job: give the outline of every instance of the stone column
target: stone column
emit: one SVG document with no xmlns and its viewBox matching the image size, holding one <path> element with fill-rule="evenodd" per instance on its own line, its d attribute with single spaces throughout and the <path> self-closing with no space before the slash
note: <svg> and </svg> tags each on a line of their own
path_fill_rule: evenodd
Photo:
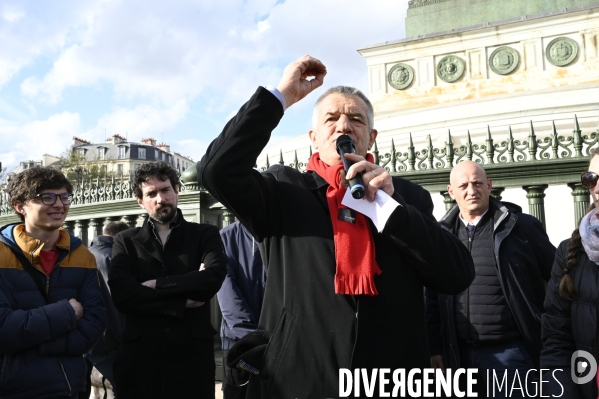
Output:
<svg viewBox="0 0 599 399">
<path fill-rule="evenodd" d="M 568 186 L 572 189 L 572 193 L 574 204 L 574 216 L 575 228 L 577 227 L 580 220 L 586 214 L 590 204 L 590 194 L 588 189 L 583 188 L 580 182 L 575 183 L 569 183 Z"/>
<path fill-rule="evenodd" d="M 78 232 L 77 236 L 81 239 L 83 243 L 86 247 L 89 246 L 88 230 L 89 226 L 89 220 L 76 220 L 76 225 Z"/>
<path fill-rule="evenodd" d="M 228 209 L 224 208 L 223 211 L 223 228 L 235 222 L 235 217 L 232 212 L 231 213 Z"/>
<path fill-rule="evenodd" d="M 103 230 L 105 218 L 94 218 L 90 220 L 92 228 L 93 235 L 92 239 L 96 236 L 101 235 L 103 234 Z"/>
<path fill-rule="evenodd" d="M 136 215 L 127 215 L 124 217 L 126 221 L 130 228 L 135 228 L 137 225 L 137 221 L 139 217 L 139 214 L 134 214 Z"/>
<path fill-rule="evenodd" d="M 499 201 L 502 199 L 501 194 L 505 189 L 504 187 L 493 187 L 490 194 L 492 197 Z"/>
<path fill-rule="evenodd" d="M 71 221 L 73 220 L 69 221 L 65 221 L 63 224 L 63 227 L 69 232 L 72 234 L 75 234 L 75 221 Z"/>
<path fill-rule="evenodd" d="M 539 185 L 524 186 L 523 189 L 527 192 L 526 196 L 528 200 L 529 209 L 529 213 L 537 218 L 543 225 L 546 230 L 545 216 L 544 203 L 545 194 L 544 192 L 548 186 L 547 184 L 543 184 Z"/>
<path fill-rule="evenodd" d="M 450 194 L 446 191 L 441 191 L 440 193 L 443 197 L 444 198 L 445 210 L 447 213 L 456 203 L 456 201 L 451 198 Z"/>
</svg>

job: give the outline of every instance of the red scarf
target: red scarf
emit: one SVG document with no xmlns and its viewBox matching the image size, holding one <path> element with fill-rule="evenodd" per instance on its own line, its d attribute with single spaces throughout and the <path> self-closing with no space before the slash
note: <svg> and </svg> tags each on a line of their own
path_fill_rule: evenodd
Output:
<svg viewBox="0 0 599 399">
<path fill-rule="evenodd" d="M 307 166 L 307 170 L 317 172 L 329 185 L 326 196 L 333 228 L 336 264 L 335 285 L 335 294 L 360 295 L 379 295 L 374 282 L 374 276 L 382 273 L 376 261 L 374 241 L 366 218 L 363 214 L 356 212 L 356 219 L 354 224 L 338 219 L 339 209 L 348 208 L 341 203 L 347 189 L 340 184 L 341 180 L 340 171 L 344 169 L 342 165 L 329 166 L 320 159 L 319 153 L 314 153 Z M 366 159 L 370 162 L 374 161 L 372 154 L 367 154 Z"/>
</svg>

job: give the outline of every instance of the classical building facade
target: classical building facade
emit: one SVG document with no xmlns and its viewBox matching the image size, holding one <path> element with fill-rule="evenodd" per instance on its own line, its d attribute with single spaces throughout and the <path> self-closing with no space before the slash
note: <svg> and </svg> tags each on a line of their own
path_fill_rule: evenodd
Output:
<svg viewBox="0 0 599 399">
<path fill-rule="evenodd" d="M 75 152 L 79 157 L 84 159 L 86 163 L 92 164 L 96 164 L 100 167 L 101 171 L 100 175 L 109 175 L 114 174 L 118 176 L 128 176 L 144 163 L 151 162 L 163 161 L 170 164 L 180 173 L 184 172 L 190 166 L 195 162 L 192 159 L 171 151 L 170 146 L 164 143 L 157 143 L 155 139 L 151 138 L 142 139 L 141 143 L 130 142 L 120 135 L 115 134 L 104 142 L 95 144 L 74 136 L 71 151 Z"/>
<path fill-rule="evenodd" d="M 2 182 L 2 186 L 3 185 L 7 184 L 14 176 L 23 171 L 29 168 L 36 166 L 43 166 L 56 165 L 60 163 L 60 158 L 49 154 L 44 154 L 41 161 L 27 160 L 29 161 L 21 161 L 18 166 L 7 172 L 6 177 Z"/>
<path fill-rule="evenodd" d="M 369 97 L 374 105 L 376 126 L 379 131 L 379 145 L 383 146 L 394 136 L 396 145 L 408 146 L 410 132 L 415 143 L 421 142 L 430 134 L 433 140 L 444 140 L 448 130 L 460 140 L 469 131 L 474 140 L 487 134 L 488 128 L 494 133 L 507 135 L 510 126 L 515 139 L 527 136 L 531 120 L 538 132 L 551 133 L 553 121 L 558 130 L 572 127 L 572 116 L 576 113 L 581 129 L 596 128 L 599 115 L 599 46 L 599 3 L 571 6 L 588 2 L 567 0 L 568 8 L 542 9 L 550 6 L 559 7 L 561 2 L 468 0 L 422 1 L 410 1 L 406 26 L 412 37 L 359 50 L 366 60 L 369 80 Z M 506 11 L 521 12 L 527 8 L 538 13 L 509 15 Z M 431 34 L 431 24 L 447 30 Z M 509 20 L 491 19 L 496 14 Z M 480 23 L 472 26 L 463 26 L 469 22 Z M 521 4 L 516 9 L 509 8 L 514 4 Z M 453 20 L 452 15 L 463 15 Z"/>
<path fill-rule="evenodd" d="M 585 168 L 589 148 L 597 144 L 599 114 L 599 3 L 586 0 L 525 1 L 515 0 L 409 0 L 406 24 L 407 38 L 359 49 L 366 62 L 368 77 L 368 95 L 375 109 L 375 126 L 379 133 L 375 150 L 378 161 L 393 173 L 418 182 L 431 192 L 435 206 L 435 216 L 441 217 L 452 203 L 445 192 L 450 168 L 462 159 L 473 159 L 483 164 L 498 187 L 497 195 L 518 204 L 543 220 L 545 204 L 553 216 L 545 224 L 554 244 L 569 236 L 588 199 L 588 193 L 577 185 L 580 171 Z M 310 152 L 308 141 L 303 137 L 280 144 L 281 152 L 270 151 L 259 159 L 258 166 L 264 168 L 269 164 L 278 163 L 304 168 Z M 576 211 L 564 211 L 563 203 L 572 203 L 574 197 Z"/>
</svg>

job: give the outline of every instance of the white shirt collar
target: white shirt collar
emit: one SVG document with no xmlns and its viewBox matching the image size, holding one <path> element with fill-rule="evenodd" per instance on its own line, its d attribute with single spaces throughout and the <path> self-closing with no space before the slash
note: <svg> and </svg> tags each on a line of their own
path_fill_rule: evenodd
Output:
<svg viewBox="0 0 599 399">
<path fill-rule="evenodd" d="M 459 216 L 460 220 L 461 220 L 467 228 L 468 225 L 472 225 L 476 226 L 480 221 L 483 216 L 488 212 L 489 208 L 487 208 L 487 210 L 481 215 L 471 222 L 466 222 L 463 218 L 460 212 Z"/>
</svg>

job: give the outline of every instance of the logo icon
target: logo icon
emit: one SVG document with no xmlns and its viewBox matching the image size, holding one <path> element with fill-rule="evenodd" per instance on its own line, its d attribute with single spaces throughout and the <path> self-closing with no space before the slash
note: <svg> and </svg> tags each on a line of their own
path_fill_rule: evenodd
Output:
<svg viewBox="0 0 599 399">
<path fill-rule="evenodd" d="M 575 351 L 571 357 L 571 376 L 574 383 L 579 384 L 584 384 L 589 382 L 596 377 L 597 369 L 597 363 L 593 355 L 583 350 Z"/>
</svg>

